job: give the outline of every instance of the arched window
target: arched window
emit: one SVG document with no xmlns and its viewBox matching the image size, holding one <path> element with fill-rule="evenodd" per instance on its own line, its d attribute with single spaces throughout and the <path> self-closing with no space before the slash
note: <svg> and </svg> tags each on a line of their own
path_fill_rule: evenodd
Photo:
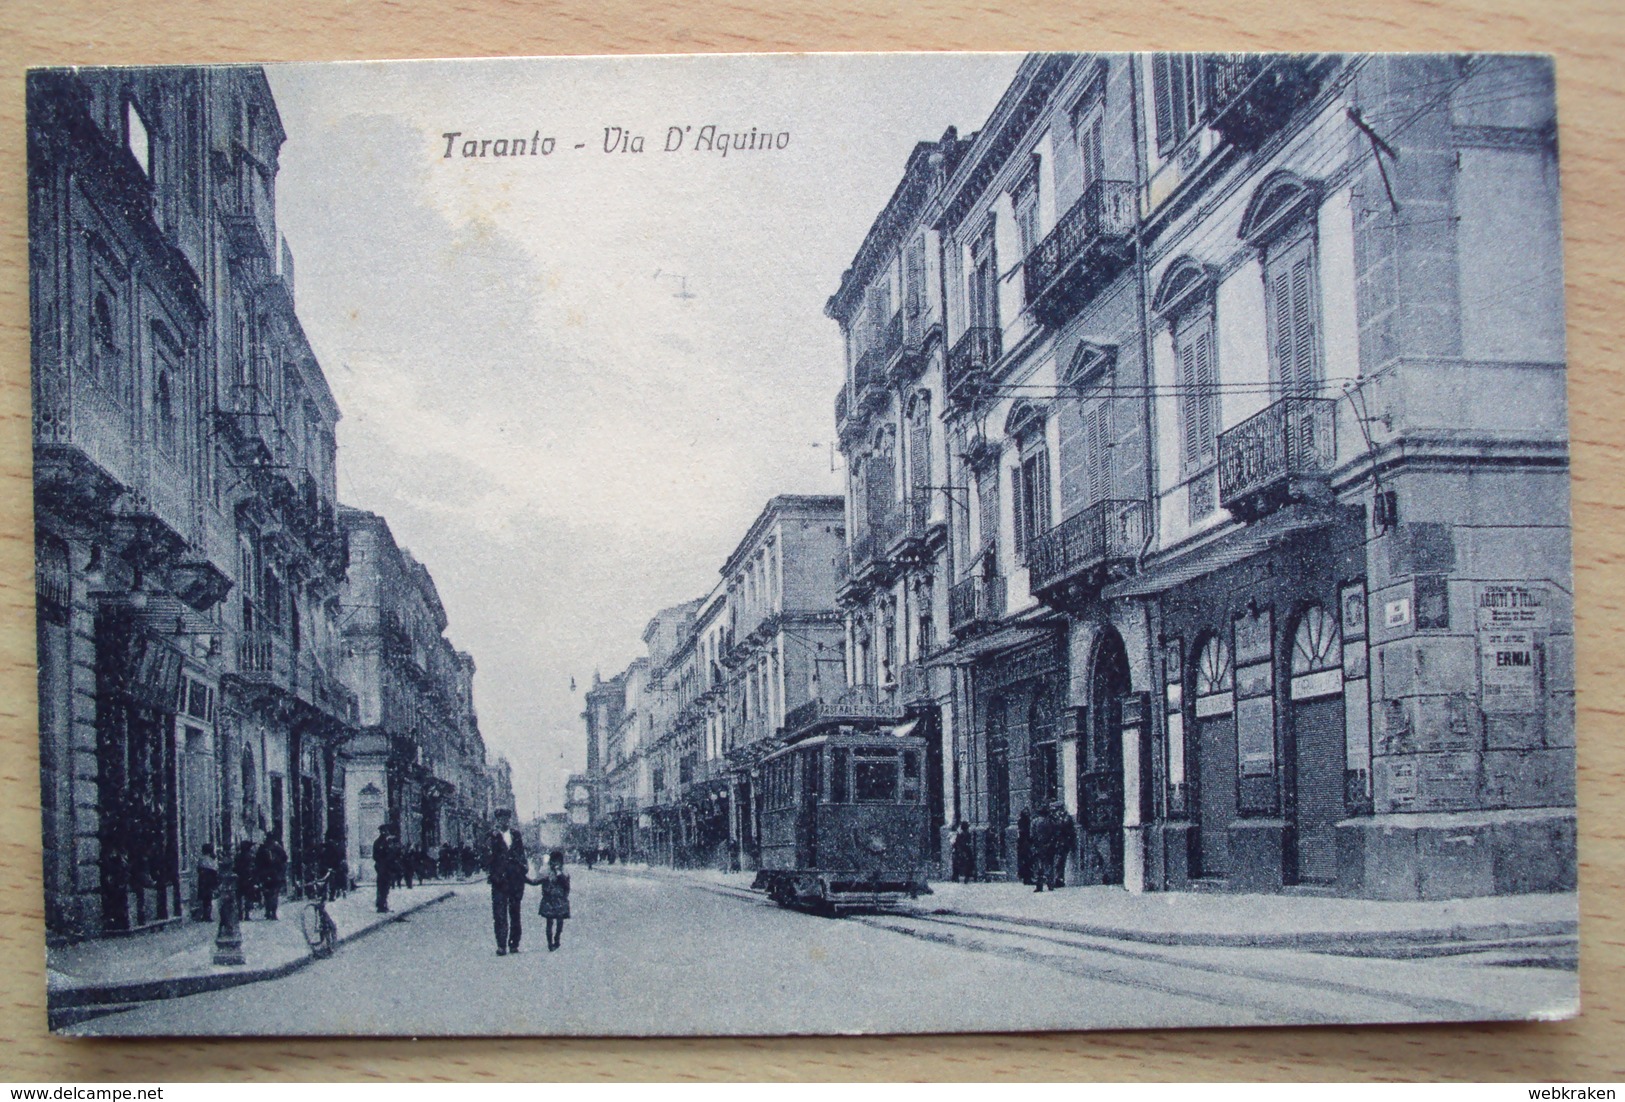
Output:
<svg viewBox="0 0 1625 1102">
<path fill-rule="evenodd" d="M 1193 665 L 1197 717 L 1228 714 L 1233 710 L 1234 668 L 1229 648 L 1219 635 L 1210 635 L 1198 648 Z"/>
<path fill-rule="evenodd" d="M 1316 605 L 1307 609 L 1300 620 L 1295 632 L 1291 658 L 1291 672 L 1294 676 L 1342 667 L 1342 658 L 1339 630 L 1335 619 L 1320 606 Z"/>
<path fill-rule="evenodd" d="M 175 455 L 175 434 L 174 407 L 169 372 L 159 371 L 155 401 L 155 439 L 160 450 L 167 455 Z"/>
<path fill-rule="evenodd" d="M 1322 375 L 1315 216 L 1322 193 L 1319 185 L 1284 169 L 1273 174 L 1257 187 L 1244 213 L 1239 236 L 1262 251 L 1266 299 L 1266 325 L 1271 382 L 1278 392 L 1287 395 L 1314 394 L 1319 388 Z"/>
</svg>

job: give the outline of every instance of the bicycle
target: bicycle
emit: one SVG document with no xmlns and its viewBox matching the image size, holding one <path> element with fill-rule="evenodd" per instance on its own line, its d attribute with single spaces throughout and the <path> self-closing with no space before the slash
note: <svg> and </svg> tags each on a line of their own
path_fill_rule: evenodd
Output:
<svg viewBox="0 0 1625 1102">
<path fill-rule="evenodd" d="M 326 909 L 330 875 L 325 875 L 307 885 L 308 902 L 302 911 L 301 922 L 303 934 L 315 957 L 324 959 L 332 956 L 337 947 L 338 933 L 336 925 Z"/>
</svg>

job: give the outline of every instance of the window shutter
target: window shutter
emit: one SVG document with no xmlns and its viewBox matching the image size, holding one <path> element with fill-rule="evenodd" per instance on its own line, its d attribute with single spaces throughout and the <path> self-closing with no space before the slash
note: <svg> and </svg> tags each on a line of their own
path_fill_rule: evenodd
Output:
<svg viewBox="0 0 1625 1102">
<path fill-rule="evenodd" d="M 1094 504 L 1108 496 L 1110 483 L 1109 452 L 1109 407 L 1106 400 L 1098 400 L 1084 413 L 1085 487 L 1086 504 Z"/>
<path fill-rule="evenodd" d="M 1189 329 L 1178 343 L 1178 382 L 1179 390 L 1178 405 L 1180 413 L 1182 440 L 1182 464 L 1184 473 L 1189 474 L 1201 464 L 1201 434 L 1196 368 L 1198 336 Z"/>
<path fill-rule="evenodd" d="M 1292 366 L 1294 357 L 1291 282 L 1289 272 L 1282 266 L 1272 266 L 1269 293 L 1274 308 L 1270 324 L 1270 348 L 1273 359 L 1272 368 L 1276 387 L 1284 392 L 1290 390 L 1292 383 Z"/>
<path fill-rule="evenodd" d="M 1153 56 L 1153 91 L 1157 149 L 1160 154 L 1166 154 L 1176 142 L 1176 136 L 1173 132 L 1173 58 L 1167 54 L 1158 54 Z"/>
<path fill-rule="evenodd" d="M 1207 319 L 1198 329 L 1194 346 L 1193 362 L 1194 406 L 1196 426 L 1196 447 L 1198 464 L 1203 465 L 1214 457 L 1217 428 L 1217 406 L 1216 374 L 1213 353 L 1213 333 L 1211 319 Z"/>
<path fill-rule="evenodd" d="M 1033 459 L 1035 476 L 1029 491 L 1033 496 L 1033 534 L 1035 538 L 1051 528 L 1050 509 L 1049 452 L 1045 449 L 1038 452 Z"/>
<path fill-rule="evenodd" d="M 997 467 L 991 467 L 979 478 L 980 548 L 984 552 L 993 550 L 996 546 L 999 515 L 998 484 Z"/>
<path fill-rule="evenodd" d="M 1292 385 L 1296 393 L 1308 393 L 1314 388 L 1315 378 L 1314 351 L 1314 320 L 1312 306 L 1312 259 L 1305 247 L 1291 266 L 1292 328 L 1293 358 L 1292 363 Z"/>
<path fill-rule="evenodd" d="M 1027 538 L 1031 515 L 1030 502 L 1026 496 L 1028 488 L 1025 483 L 1023 466 L 1019 464 L 1011 469 L 1012 497 L 1014 508 L 1014 521 L 1015 552 L 1017 561 L 1025 561 L 1027 548 Z"/>
</svg>

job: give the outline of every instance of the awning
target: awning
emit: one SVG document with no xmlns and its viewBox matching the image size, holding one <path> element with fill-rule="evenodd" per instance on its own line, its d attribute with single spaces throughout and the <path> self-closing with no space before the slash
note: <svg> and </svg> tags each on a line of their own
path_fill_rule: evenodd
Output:
<svg viewBox="0 0 1625 1102">
<path fill-rule="evenodd" d="M 1023 645 L 1055 637 L 1066 630 L 1065 621 L 1047 612 L 1042 618 L 1009 623 L 984 634 L 968 637 L 926 659 L 924 664 L 929 667 L 968 665 L 989 654 L 1014 649 Z"/>
<path fill-rule="evenodd" d="M 1351 509 L 1300 504 L 1286 507 L 1257 522 L 1232 530 L 1196 547 L 1180 552 L 1138 574 L 1105 587 L 1100 595 L 1105 600 L 1158 594 L 1257 556 L 1291 535 L 1330 526 L 1358 512 Z"/>
</svg>

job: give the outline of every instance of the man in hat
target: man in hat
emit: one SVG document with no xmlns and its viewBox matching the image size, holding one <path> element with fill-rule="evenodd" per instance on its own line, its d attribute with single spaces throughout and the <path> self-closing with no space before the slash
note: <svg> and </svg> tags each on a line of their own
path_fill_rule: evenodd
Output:
<svg viewBox="0 0 1625 1102">
<path fill-rule="evenodd" d="M 391 827 L 387 823 L 380 826 L 372 847 L 372 858 L 374 863 L 376 884 L 375 901 L 376 910 L 381 913 L 389 912 L 388 898 L 395 871 L 395 844 Z"/>
<path fill-rule="evenodd" d="M 488 841 L 488 882 L 491 888 L 493 927 L 499 956 L 519 952 L 521 936 L 521 901 L 529 871 L 522 834 L 511 826 L 511 809 L 499 808 L 494 811 L 495 826 Z"/>
</svg>

